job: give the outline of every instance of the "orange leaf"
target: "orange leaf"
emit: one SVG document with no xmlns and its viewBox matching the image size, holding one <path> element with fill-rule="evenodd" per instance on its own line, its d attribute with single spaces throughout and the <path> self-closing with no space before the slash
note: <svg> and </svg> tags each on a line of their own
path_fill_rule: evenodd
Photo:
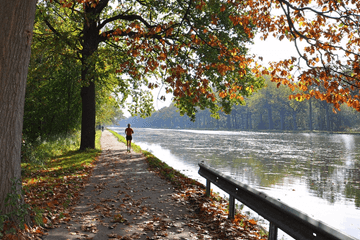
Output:
<svg viewBox="0 0 360 240">
<path fill-rule="evenodd" d="M 28 232 L 30 231 L 30 229 L 25 222 L 24 227 L 25 231 Z"/>
<path fill-rule="evenodd" d="M 36 229 L 35 233 L 39 234 L 43 234 L 43 233 L 39 228 L 37 229 Z"/>
</svg>

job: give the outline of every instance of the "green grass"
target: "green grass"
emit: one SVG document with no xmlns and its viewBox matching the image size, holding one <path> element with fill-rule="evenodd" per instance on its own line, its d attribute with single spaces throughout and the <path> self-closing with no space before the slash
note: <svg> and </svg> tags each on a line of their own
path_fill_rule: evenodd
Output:
<svg viewBox="0 0 360 240">
<path fill-rule="evenodd" d="M 80 133 L 68 138 L 60 138 L 56 140 L 44 142 L 40 144 L 32 144 L 25 142 L 22 148 L 22 184 L 24 192 L 24 200 L 25 204 L 18 206 L 29 214 L 38 235 L 42 233 L 40 225 L 48 223 L 50 218 L 53 224 L 68 216 L 65 212 L 69 205 L 74 205 L 79 196 L 79 189 L 83 188 L 85 183 L 90 175 L 97 157 L 101 151 L 100 148 L 100 141 L 101 131 L 97 131 L 96 136 L 96 149 L 83 151 L 79 151 L 80 139 Z M 0 215 L 0 238 L 11 239 L 19 239 L 14 236 L 23 236 L 23 229 L 30 229 L 25 225 L 12 222 L 13 216 Z"/>
<path fill-rule="evenodd" d="M 23 182 L 42 180 L 43 181 L 57 179 L 59 179 L 77 174 L 77 172 L 81 171 L 92 164 L 95 158 L 100 152 L 100 141 L 101 133 L 99 130 L 96 134 L 96 148 L 92 150 L 79 151 L 79 141 L 74 141 L 62 140 L 54 142 L 46 142 L 42 144 L 35 149 L 33 155 L 43 157 L 35 161 L 26 162 L 21 164 L 22 172 Z M 74 144 L 68 144 L 68 142 L 72 142 Z"/>
<path fill-rule="evenodd" d="M 66 217 L 65 211 L 68 207 L 76 202 L 79 196 L 79 191 L 84 185 L 91 173 L 97 157 L 101 153 L 100 144 L 101 131 L 96 131 L 96 148 L 83 151 L 79 151 L 79 140 L 62 139 L 56 142 L 46 142 L 36 148 L 32 154 L 38 160 L 22 163 L 22 183 L 25 194 L 25 202 L 30 205 L 31 217 L 35 225 L 39 225 L 39 221 L 45 223 L 47 218 L 52 218 L 52 222 L 55 223 Z"/>
</svg>

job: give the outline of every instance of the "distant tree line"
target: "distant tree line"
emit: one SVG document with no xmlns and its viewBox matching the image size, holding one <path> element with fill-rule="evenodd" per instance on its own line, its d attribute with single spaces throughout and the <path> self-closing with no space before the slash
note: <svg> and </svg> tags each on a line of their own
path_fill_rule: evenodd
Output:
<svg viewBox="0 0 360 240">
<path fill-rule="evenodd" d="M 359 126 L 360 114 L 355 110 L 345 105 L 341 106 L 341 111 L 333 112 L 333 106 L 324 101 L 321 101 L 313 98 L 306 101 L 295 95 L 295 98 L 290 100 L 289 95 L 293 94 L 288 87 L 281 86 L 277 88 L 276 84 L 266 80 L 267 86 L 246 99 L 246 106 L 235 106 L 230 114 L 221 113 L 219 119 L 213 118 L 209 110 L 199 110 L 196 114 L 196 122 L 191 122 L 187 116 L 181 116 L 173 104 L 156 112 L 150 117 L 146 118 L 134 117 L 120 121 L 119 124 L 123 125 L 130 123 L 135 127 L 170 128 L 187 128 L 210 129 L 249 130 L 290 130 L 297 131 L 301 130 L 340 131 L 356 130 Z"/>
</svg>

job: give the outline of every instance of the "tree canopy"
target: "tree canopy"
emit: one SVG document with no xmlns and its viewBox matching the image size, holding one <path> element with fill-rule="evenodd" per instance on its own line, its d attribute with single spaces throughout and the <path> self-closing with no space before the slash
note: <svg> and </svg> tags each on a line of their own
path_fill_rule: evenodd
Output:
<svg viewBox="0 0 360 240">
<path fill-rule="evenodd" d="M 73 79 L 81 82 L 82 112 L 82 149 L 93 146 L 94 133 L 95 117 L 95 86 L 101 86 L 111 75 L 115 75 L 117 80 L 113 88 L 125 98 L 131 95 L 133 102 L 131 109 L 132 113 L 148 117 L 153 109 L 149 89 L 163 86 L 167 93 L 172 93 L 177 106 L 182 114 L 188 114 L 191 118 L 195 118 L 196 107 L 208 108 L 215 114 L 221 109 L 228 114 L 234 104 L 244 104 L 244 97 L 263 86 L 261 78 L 256 78 L 250 69 L 253 59 L 246 55 L 247 51 L 246 44 L 251 42 L 254 35 L 254 26 L 251 21 L 237 22 L 233 21 L 233 17 L 245 14 L 243 6 L 221 1 L 135 1 L 85 0 L 52 0 L 38 3 L 38 10 L 45 26 L 57 41 L 61 41 L 74 52 L 74 56 L 81 64 L 80 79 Z"/>
</svg>

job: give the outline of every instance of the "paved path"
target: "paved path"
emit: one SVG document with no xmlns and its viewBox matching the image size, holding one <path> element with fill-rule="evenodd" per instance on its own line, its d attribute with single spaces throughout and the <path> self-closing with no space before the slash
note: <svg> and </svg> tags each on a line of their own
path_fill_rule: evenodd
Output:
<svg viewBox="0 0 360 240">
<path fill-rule="evenodd" d="M 103 151 L 98 160 L 89 182 L 82 191 L 80 200 L 70 213 L 71 219 L 67 224 L 63 224 L 56 228 L 50 230 L 48 235 L 42 238 L 48 240 L 85 239 L 101 240 L 106 239 L 196 239 L 196 230 L 187 226 L 189 210 L 187 206 L 175 200 L 172 195 L 176 193 L 170 184 L 153 173 L 148 171 L 145 159 L 140 153 L 127 153 L 125 144 L 121 143 L 108 131 L 104 131 L 101 138 L 101 146 Z"/>
</svg>

